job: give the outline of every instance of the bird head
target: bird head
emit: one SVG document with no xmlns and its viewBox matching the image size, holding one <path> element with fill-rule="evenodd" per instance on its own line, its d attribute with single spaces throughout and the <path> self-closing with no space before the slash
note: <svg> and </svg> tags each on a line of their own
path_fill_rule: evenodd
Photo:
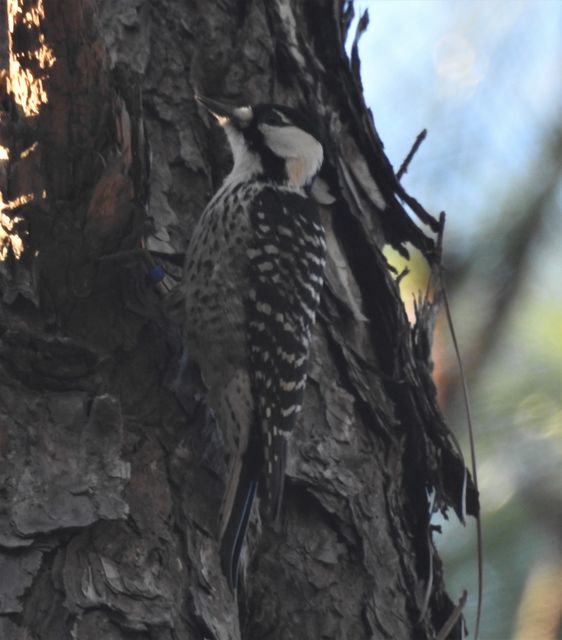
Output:
<svg viewBox="0 0 562 640">
<path fill-rule="evenodd" d="M 196 100 L 212 114 L 225 131 L 233 154 L 234 166 L 231 174 L 240 179 L 255 177 L 297 188 L 308 186 L 320 170 L 323 159 L 323 149 L 314 126 L 307 118 L 292 108 L 280 105 L 264 104 L 252 106 L 231 106 L 206 98 L 196 96 Z"/>
</svg>

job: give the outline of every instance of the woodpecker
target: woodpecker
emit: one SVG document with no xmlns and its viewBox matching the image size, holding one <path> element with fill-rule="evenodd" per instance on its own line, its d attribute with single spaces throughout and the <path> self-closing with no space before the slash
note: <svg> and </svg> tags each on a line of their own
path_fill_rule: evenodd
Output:
<svg viewBox="0 0 562 640">
<path fill-rule="evenodd" d="M 208 391 L 208 402 L 222 431 L 228 468 L 227 483 L 220 516 L 219 533 L 221 566 L 232 591 L 237 587 L 239 559 L 257 487 L 268 520 L 278 521 L 284 488 L 288 440 L 302 406 L 312 328 L 321 293 L 326 249 L 324 233 L 315 201 L 309 196 L 311 184 L 323 163 L 323 149 L 313 124 L 291 107 L 268 104 L 234 107 L 197 95 L 196 101 L 212 114 L 225 131 L 233 157 L 233 169 L 205 209 L 194 230 L 187 249 L 184 278 L 185 305 L 185 346 L 190 358 L 198 364 Z"/>
</svg>

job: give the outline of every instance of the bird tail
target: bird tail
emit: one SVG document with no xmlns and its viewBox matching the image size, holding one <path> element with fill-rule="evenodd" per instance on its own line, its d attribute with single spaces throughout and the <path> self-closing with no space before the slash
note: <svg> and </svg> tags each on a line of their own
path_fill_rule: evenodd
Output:
<svg viewBox="0 0 562 640">
<path fill-rule="evenodd" d="M 256 456 L 260 455 L 259 448 L 256 452 L 256 444 L 251 442 L 247 450 L 239 461 L 235 461 L 229 480 L 237 487 L 232 500 L 223 514 L 223 523 L 221 528 L 220 545 L 220 556 L 222 569 L 231 590 L 235 591 L 238 582 L 238 578 L 240 558 L 257 489 L 259 477 L 259 467 L 256 463 Z M 232 477 L 233 473 L 237 477 Z"/>
</svg>

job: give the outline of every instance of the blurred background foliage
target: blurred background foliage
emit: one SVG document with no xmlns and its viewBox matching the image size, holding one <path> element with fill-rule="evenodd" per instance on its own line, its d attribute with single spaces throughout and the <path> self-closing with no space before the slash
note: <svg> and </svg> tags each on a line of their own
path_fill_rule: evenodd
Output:
<svg viewBox="0 0 562 640">
<path fill-rule="evenodd" d="M 423 127 L 430 131 L 403 180 L 406 187 L 431 213 L 447 212 L 444 261 L 452 311 L 470 386 L 476 434 L 484 536 L 484 600 L 481 640 L 554 640 L 562 638 L 562 59 L 562 0 L 355 0 L 356 20 L 367 9 L 371 21 L 359 44 L 364 93 L 391 162 L 397 169 Z M 466 587 L 470 597 L 465 612 L 470 631 L 474 629 L 476 582 L 476 540 L 474 522 L 463 527 L 450 520 L 436 540 L 444 561 L 449 592 L 455 601 Z M 469 456 L 458 372 L 444 318 L 437 325 L 434 350 L 436 376 L 442 408 Z M 400 283 L 404 300 L 409 304 L 413 293 L 426 288 L 427 271 L 418 255 L 408 265 L 412 272 Z M 388 257 L 399 269 L 405 265 L 390 251 Z"/>
</svg>

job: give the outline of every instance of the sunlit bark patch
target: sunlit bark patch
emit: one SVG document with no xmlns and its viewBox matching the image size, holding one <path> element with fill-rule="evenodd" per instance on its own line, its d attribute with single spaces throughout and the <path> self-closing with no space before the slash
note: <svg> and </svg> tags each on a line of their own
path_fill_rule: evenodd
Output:
<svg viewBox="0 0 562 640">
<path fill-rule="evenodd" d="M 2 94 L 10 96 L 9 104 L 17 105 L 20 116 L 29 117 L 37 116 L 42 106 L 48 102 L 45 84 L 50 69 L 56 61 L 53 51 L 47 44 L 43 30 L 45 15 L 43 0 L 7 0 L 7 26 L 7 50 L 3 59 L 4 68 L 0 70 L 0 82 Z M 18 185 L 18 180 L 9 187 L 7 176 L 12 173 L 7 168 L 10 163 L 19 163 L 37 150 L 38 143 L 34 142 L 24 150 L 14 153 L 8 138 L 3 138 L 0 147 L 0 261 L 4 261 L 9 257 L 21 258 L 24 248 L 23 218 L 17 215 L 18 209 L 32 200 L 45 197 L 45 193 L 20 193 L 30 185 Z M 5 194 L 10 192 L 15 188 L 20 194 L 8 199 Z M 10 133 L 10 127 L 2 129 L 3 136 Z"/>
<path fill-rule="evenodd" d="M 8 216 L 3 211 L 9 207 L 4 202 L 0 192 L 0 261 L 5 261 L 11 252 L 16 258 L 20 258 L 24 248 L 22 239 L 15 229 L 18 224 L 22 222 L 22 218 Z"/>
<path fill-rule="evenodd" d="M 10 215 L 10 212 L 34 200 L 35 196 L 31 194 L 22 195 L 7 202 L 4 202 L 2 194 L 0 191 L 0 261 L 6 260 L 10 253 L 19 260 L 23 252 L 24 248 L 23 234 L 19 231 L 18 227 L 23 222 L 23 218 L 15 215 Z M 40 198 L 45 198 L 47 193 L 43 192 Z"/>
<path fill-rule="evenodd" d="M 17 104 L 21 106 L 26 116 L 38 115 L 41 105 L 48 102 L 48 97 L 44 85 L 48 69 L 52 67 L 56 59 L 51 48 L 47 45 L 44 34 L 41 30 L 43 20 L 45 16 L 43 0 L 38 0 L 34 3 L 22 0 L 8 0 L 9 60 L 8 91 L 12 93 Z"/>
<path fill-rule="evenodd" d="M 22 220 L 21 218 L 7 215 L 10 210 L 30 200 L 32 198 L 22 198 L 9 202 L 4 202 L 3 195 L 0 190 L 0 261 L 4 261 L 11 252 L 16 258 L 20 257 L 23 251 L 23 241 L 17 231 L 17 226 Z M 0 145 L 0 161 L 4 162 L 9 160 L 9 149 Z"/>
</svg>

